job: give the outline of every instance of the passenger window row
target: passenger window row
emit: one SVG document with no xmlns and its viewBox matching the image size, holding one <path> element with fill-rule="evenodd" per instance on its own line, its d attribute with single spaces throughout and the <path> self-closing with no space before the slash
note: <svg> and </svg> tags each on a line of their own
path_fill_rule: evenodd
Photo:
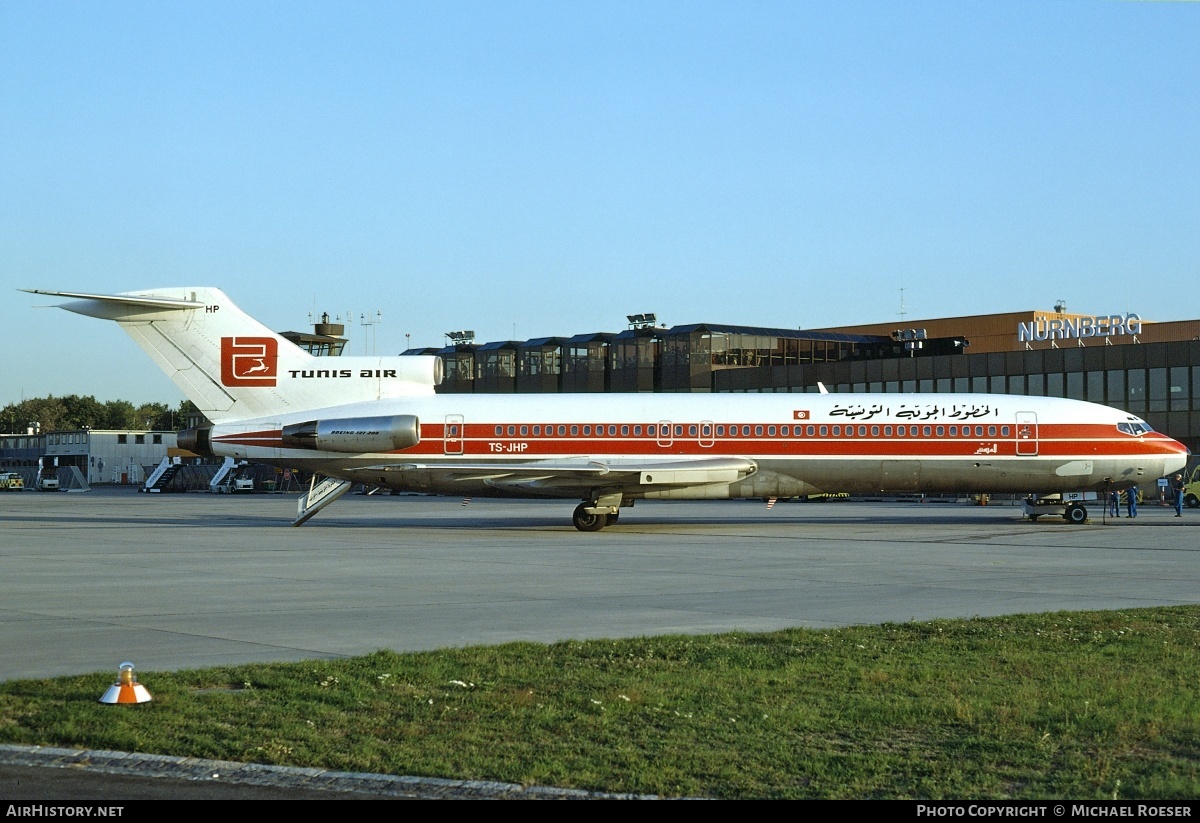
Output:
<svg viewBox="0 0 1200 823">
<path fill-rule="evenodd" d="M 1011 427 L 1007 425 L 946 426 L 942 425 L 858 425 L 797 425 L 699 424 L 675 424 L 669 431 L 667 425 L 613 424 L 581 425 L 495 425 L 495 436 L 548 437 L 617 437 L 676 437 L 691 436 L 733 438 L 757 437 L 786 438 L 808 437 L 872 437 L 926 437 L 950 438 L 1010 437 Z"/>
</svg>

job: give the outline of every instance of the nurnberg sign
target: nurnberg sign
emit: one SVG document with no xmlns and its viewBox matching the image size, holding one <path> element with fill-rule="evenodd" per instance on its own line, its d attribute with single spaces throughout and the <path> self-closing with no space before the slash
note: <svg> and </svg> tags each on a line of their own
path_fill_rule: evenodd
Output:
<svg viewBox="0 0 1200 823">
<path fill-rule="evenodd" d="M 1039 341 L 1062 339 L 1136 335 L 1141 333 L 1142 321 L 1137 313 L 1127 313 L 1123 315 L 1081 316 L 1073 318 L 1038 318 L 1027 323 L 1018 323 L 1018 342 Z"/>
</svg>

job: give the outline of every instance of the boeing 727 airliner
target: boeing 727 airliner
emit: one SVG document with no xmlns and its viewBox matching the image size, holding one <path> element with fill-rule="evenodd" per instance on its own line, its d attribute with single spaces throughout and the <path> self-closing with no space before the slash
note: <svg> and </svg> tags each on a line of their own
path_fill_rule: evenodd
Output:
<svg viewBox="0 0 1200 823">
<path fill-rule="evenodd" d="M 581 500 L 572 517 L 576 529 L 593 532 L 617 521 L 621 508 L 638 499 L 788 498 L 822 492 L 1051 493 L 1121 489 L 1182 470 L 1188 449 L 1131 414 L 1096 404 L 1057 398 L 980 394 L 681 394 L 436 395 L 442 362 L 435 356 L 317 358 L 242 313 L 218 288 L 179 287 L 111 295 L 35 290 L 31 293 L 71 298 L 61 309 L 117 322 L 212 422 L 212 427 L 181 432 L 180 445 L 195 452 L 303 469 L 330 479 L 301 498 L 297 525 L 358 482 L 393 489 L 472 496 L 547 497 Z M 1077 503 L 1065 509 L 1068 520 L 1085 521 L 1086 509 Z"/>
</svg>

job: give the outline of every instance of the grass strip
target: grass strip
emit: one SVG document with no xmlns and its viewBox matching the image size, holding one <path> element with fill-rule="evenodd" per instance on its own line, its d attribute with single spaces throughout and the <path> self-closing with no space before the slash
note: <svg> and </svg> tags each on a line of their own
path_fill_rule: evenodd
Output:
<svg viewBox="0 0 1200 823">
<path fill-rule="evenodd" d="M 493 780 L 605 791 L 733 798 L 1115 798 L 1200 798 L 1200 606 L 1104 612 L 1058 613 L 819 630 L 515 644 L 405 654 L 383 651 L 357 658 L 140 673 L 155 701 L 138 707 L 112 707 L 96 703 L 116 673 L 0 683 L 0 742 L 145 752 L 355 771 Z"/>
</svg>

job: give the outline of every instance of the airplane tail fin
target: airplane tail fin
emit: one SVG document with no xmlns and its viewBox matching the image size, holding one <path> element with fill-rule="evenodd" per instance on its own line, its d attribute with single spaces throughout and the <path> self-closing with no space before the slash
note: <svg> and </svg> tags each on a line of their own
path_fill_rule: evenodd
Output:
<svg viewBox="0 0 1200 823">
<path fill-rule="evenodd" d="M 431 394 L 441 375 L 441 360 L 436 357 L 314 357 L 244 313 L 219 289 L 203 287 L 182 287 L 108 295 L 26 289 L 29 293 L 73 298 L 59 307 L 72 312 L 117 322 L 212 422 L 277 416 L 293 412 L 416 394 Z"/>
</svg>

